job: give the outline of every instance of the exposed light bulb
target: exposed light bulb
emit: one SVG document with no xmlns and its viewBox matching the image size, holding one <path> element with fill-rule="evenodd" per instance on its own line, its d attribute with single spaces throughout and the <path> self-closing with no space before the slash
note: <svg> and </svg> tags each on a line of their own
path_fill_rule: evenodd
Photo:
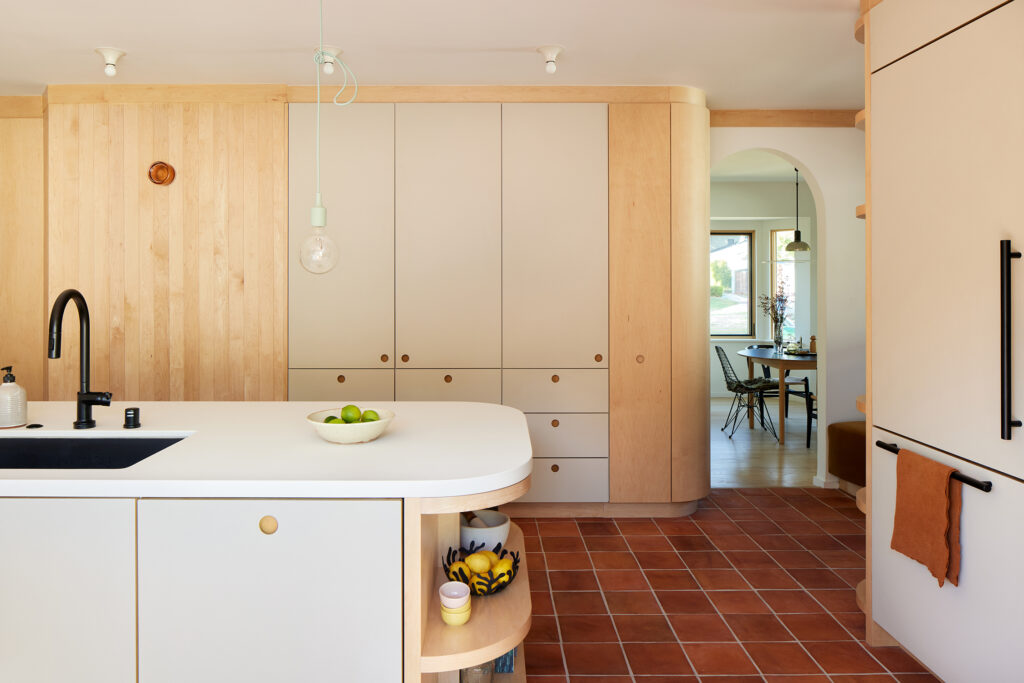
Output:
<svg viewBox="0 0 1024 683">
<path fill-rule="evenodd" d="M 332 75 L 335 71 L 335 69 L 333 61 L 324 61 L 322 68 L 324 75 Z"/>
<path fill-rule="evenodd" d="M 315 274 L 327 273 L 335 267 L 339 257 L 339 253 L 336 243 L 326 233 L 323 227 L 314 227 L 312 233 L 302 244 L 299 257 L 301 265 L 309 272 Z"/>
<path fill-rule="evenodd" d="M 550 74 L 554 74 L 557 68 L 555 60 L 550 60 L 546 62 L 545 69 L 546 73 Z"/>
<path fill-rule="evenodd" d="M 125 51 L 115 48 L 107 47 L 95 48 L 95 52 L 100 55 L 104 63 L 104 73 L 109 77 L 114 77 L 117 73 L 117 64 L 120 58 L 125 55 Z"/>
<path fill-rule="evenodd" d="M 108 77 L 112 77 L 116 76 L 117 72 L 116 65 L 111 63 L 107 63 L 104 68 L 104 72 Z"/>
<path fill-rule="evenodd" d="M 541 54 L 545 61 L 545 70 L 547 74 L 554 74 L 557 69 L 557 61 L 566 49 L 561 46 L 557 45 L 545 45 L 537 48 L 537 52 Z"/>
</svg>

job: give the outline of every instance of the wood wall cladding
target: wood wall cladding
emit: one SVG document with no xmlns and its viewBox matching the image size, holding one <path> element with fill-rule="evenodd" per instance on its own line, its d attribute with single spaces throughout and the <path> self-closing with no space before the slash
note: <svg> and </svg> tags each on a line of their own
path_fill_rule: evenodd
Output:
<svg viewBox="0 0 1024 683">
<path fill-rule="evenodd" d="M 44 125 L 40 110 L 37 118 L 0 118 L 0 316 L 0 366 L 12 365 L 19 384 L 25 387 L 29 400 L 46 400 L 46 320 L 44 316 L 45 276 L 44 241 L 45 237 L 44 196 Z M 25 100 L 34 98 L 7 98 Z"/>
<path fill-rule="evenodd" d="M 88 300 L 92 322 L 92 388 L 113 392 L 115 400 L 284 400 L 287 384 L 287 111 L 284 102 L 50 103 L 48 111 L 48 306 L 65 287 L 79 288 Z M 78 384 L 78 313 L 66 312 L 62 359 L 49 362 L 49 397 L 54 400 L 73 399 Z M 172 184 L 160 187 L 148 181 L 147 170 L 155 160 L 173 165 L 178 173 Z"/>
<path fill-rule="evenodd" d="M 670 104 L 609 104 L 609 213 L 610 435 L 609 447 L 610 499 L 612 503 L 665 502 L 671 501 L 671 377 L 672 363 L 671 330 L 671 147 Z"/>
</svg>

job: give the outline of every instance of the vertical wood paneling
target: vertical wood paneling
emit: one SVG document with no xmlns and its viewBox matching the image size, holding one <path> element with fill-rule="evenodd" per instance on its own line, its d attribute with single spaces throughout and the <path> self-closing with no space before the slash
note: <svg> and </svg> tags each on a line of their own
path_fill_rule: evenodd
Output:
<svg viewBox="0 0 1024 683">
<path fill-rule="evenodd" d="M 287 228 L 286 109 L 283 103 L 155 103 L 137 104 L 52 104 L 47 134 L 50 203 L 48 303 L 65 287 L 80 288 L 89 302 L 92 321 L 93 386 L 126 400 L 206 400 L 283 399 L 286 393 L 286 250 Z M 71 399 L 77 389 L 77 322 L 70 312 L 61 361 L 51 361 L 49 387 L 53 399 Z M 158 159 L 176 167 L 176 179 L 167 187 L 148 182 L 148 167 Z"/>
<path fill-rule="evenodd" d="M 43 301 L 45 296 L 44 253 L 45 227 L 44 216 L 44 124 L 41 118 L 0 119 L 0 311 L 3 321 L 0 331 L 0 365 L 14 365 L 18 383 L 26 388 L 29 400 L 44 400 L 46 396 L 46 320 Z"/>
<path fill-rule="evenodd" d="M 671 498 L 671 270 L 670 247 L 671 207 L 670 104 L 610 104 L 609 109 L 609 209 L 610 425 L 609 446 L 610 502 L 669 502 Z"/>
</svg>

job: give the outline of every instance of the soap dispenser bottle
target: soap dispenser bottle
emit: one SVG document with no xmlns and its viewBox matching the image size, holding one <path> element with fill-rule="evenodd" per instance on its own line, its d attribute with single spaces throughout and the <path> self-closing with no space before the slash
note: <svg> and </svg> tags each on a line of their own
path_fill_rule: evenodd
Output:
<svg viewBox="0 0 1024 683">
<path fill-rule="evenodd" d="M 12 373 L 13 367 L 7 366 L 0 369 L 5 373 L 0 388 L 0 428 L 10 428 L 24 426 L 27 422 L 27 391 L 15 382 L 15 377 Z"/>
</svg>

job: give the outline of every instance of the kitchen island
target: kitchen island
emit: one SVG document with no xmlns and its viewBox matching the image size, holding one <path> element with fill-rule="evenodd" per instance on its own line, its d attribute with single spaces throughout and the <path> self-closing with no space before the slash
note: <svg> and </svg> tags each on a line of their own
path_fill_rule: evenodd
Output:
<svg viewBox="0 0 1024 683">
<path fill-rule="evenodd" d="M 519 498 L 529 487 L 531 448 L 524 415 L 513 408 L 478 403 L 366 402 L 359 406 L 393 410 L 397 416 L 385 435 L 372 443 L 344 446 L 321 441 L 304 416 L 327 406 L 320 403 L 263 403 L 143 402 L 96 409 L 97 428 L 73 431 L 74 402 L 30 402 L 28 419 L 42 428 L 0 430 L 0 460 L 22 439 L 109 439 L 181 439 L 125 469 L 0 469 L 0 547 L 6 556 L 0 568 L 0 680 L 64 681 L 329 681 L 418 681 L 450 678 L 449 671 L 494 658 L 521 642 L 531 623 L 527 573 L 523 571 L 501 595 L 477 599 L 472 620 L 464 627 L 446 627 L 431 612 L 444 550 L 458 544 L 458 512 L 498 505 Z M 141 407 L 141 428 L 123 429 L 124 407 Z M 509 549 L 523 551 L 521 533 L 513 526 Z"/>
</svg>

